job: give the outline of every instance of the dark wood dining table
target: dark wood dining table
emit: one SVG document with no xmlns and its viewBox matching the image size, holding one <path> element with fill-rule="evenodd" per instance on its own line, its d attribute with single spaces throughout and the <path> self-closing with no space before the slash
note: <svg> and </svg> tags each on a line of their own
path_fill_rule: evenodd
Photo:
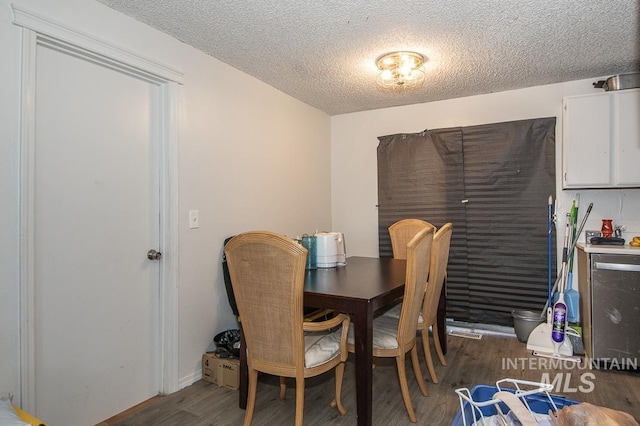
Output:
<svg viewBox="0 0 640 426">
<path fill-rule="evenodd" d="M 374 313 L 379 309 L 391 304 L 403 295 L 406 269 L 406 261 L 390 258 L 349 257 L 346 265 L 333 268 L 306 270 L 304 293 L 304 306 L 326 308 L 350 314 L 355 334 L 355 354 L 357 417 L 357 425 L 372 425 L 372 334 Z M 240 408 L 246 408 L 248 385 L 246 355 L 242 339 L 240 362 Z"/>
</svg>

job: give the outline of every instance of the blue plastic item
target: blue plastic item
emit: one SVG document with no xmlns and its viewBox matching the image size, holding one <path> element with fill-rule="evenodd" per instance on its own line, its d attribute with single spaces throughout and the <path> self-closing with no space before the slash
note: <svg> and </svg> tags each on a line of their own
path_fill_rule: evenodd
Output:
<svg viewBox="0 0 640 426">
<path fill-rule="evenodd" d="M 310 236 L 305 233 L 302 237 L 302 244 L 308 251 L 307 259 L 306 264 L 306 269 L 309 270 L 317 269 L 317 236 Z"/>
<path fill-rule="evenodd" d="M 534 394 L 523 397 L 534 413 L 541 414 L 547 414 L 549 410 L 556 411 L 546 394 Z M 474 402 L 479 403 L 492 400 L 495 393 L 500 390 L 495 386 L 483 385 L 477 385 L 470 390 L 471 398 Z M 450 426 L 464 426 L 464 420 L 466 417 L 466 426 L 472 425 L 474 421 L 473 408 L 471 404 L 465 402 L 454 418 Z M 578 404 L 580 402 L 557 395 L 550 395 L 558 410 L 570 405 Z M 482 407 L 478 407 L 484 416 L 487 417 L 498 414 L 496 406 L 492 404 Z M 509 410 L 506 406 L 500 402 L 502 411 L 506 414 Z M 501 390 L 515 393 L 515 389 L 503 388 Z M 475 418 L 479 418 L 478 413 Z"/>
</svg>

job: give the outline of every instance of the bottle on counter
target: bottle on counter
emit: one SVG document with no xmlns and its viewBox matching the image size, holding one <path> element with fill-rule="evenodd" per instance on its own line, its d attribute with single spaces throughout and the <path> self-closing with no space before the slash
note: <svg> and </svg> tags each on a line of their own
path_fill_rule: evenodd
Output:
<svg viewBox="0 0 640 426">
<path fill-rule="evenodd" d="M 613 229 L 612 220 L 610 219 L 602 219 L 602 226 L 601 231 L 603 239 L 604 238 L 611 238 L 613 234 Z"/>
</svg>

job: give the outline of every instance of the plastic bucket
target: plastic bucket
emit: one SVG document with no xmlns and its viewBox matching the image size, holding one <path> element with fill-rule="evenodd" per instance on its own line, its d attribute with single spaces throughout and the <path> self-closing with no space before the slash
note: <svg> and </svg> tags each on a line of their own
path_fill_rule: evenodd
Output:
<svg viewBox="0 0 640 426">
<path fill-rule="evenodd" d="M 514 322 L 514 327 L 517 338 L 521 342 L 527 342 L 529 335 L 539 324 L 543 323 L 546 319 L 545 317 L 541 316 L 539 312 L 535 312 L 522 310 L 513 310 L 512 315 Z"/>
</svg>

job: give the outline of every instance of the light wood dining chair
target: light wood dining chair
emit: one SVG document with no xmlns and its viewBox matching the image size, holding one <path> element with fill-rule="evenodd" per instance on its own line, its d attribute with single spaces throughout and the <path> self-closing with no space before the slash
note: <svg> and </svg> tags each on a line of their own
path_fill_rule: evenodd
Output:
<svg viewBox="0 0 640 426">
<path fill-rule="evenodd" d="M 427 228 L 431 228 L 435 232 L 436 228 L 434 225 L 424 220 L 412 218 L 406 218 L 398 221 L 392 224 L 388 229 L 391 241 L 393 256 L 396 259 L 407 259 L 407 244 L 420 230 Z"/>
<path fill-rule="evenodd" d="M 407 259 L 407 245 L 412 238 L 419 232 L 424 229 L 431 229 L 435 232 L 437 228 L 432 224 L 423 220 L 415 218 L 408 218 L 397 221 L 388 227 L 392 248 L 393 258 L 405 260 Z M 396 307 L 391 310 L 394 314 L 394 315 L 399 316 L 401 305 Z M 400 303 L 402 299 L 400 297 L 396 303 Z"/>
<path fill-rule="evenodd" d="M 414 373 L 423 396 L 428 396 L 428 391 L 421 372 L 416 345 L 417 320 L 422 307 L 430 264 L 430 253 L 434 232 L 432 228 L 425 228 L 416 234 L 406 246 L 407 259 L 405 285 L 402 308 L 399 317 L 381 315 L 373 320 L 373 357 L 393 357 L 396 361 L 402 396 L 409 418 L 414 424 L 417 420 L 411 400 L 407 383 L 405 357 L 407 352 L 411 352 L 411 359 Z M 347 347 L 350 352 L 355 352 L 353 327 L 350 327 Z"/>
<path fill-rule="evenodd" d="M 341 416 L 346 413 L 340 399 L 345 363 L 348 355 L 346 341 L 350 318 L 343 314 L 338 314 L 325 322 L 303 322 L 303 293 L 307 250 L 286 236 L 266 231 L 254 231 L 237 235 L 226 244 L 225 252 L 232 284 L 239 312 L 246 345 L 249 384 L 247 405 L 244 422 L 245 426 L 251 425 L 255 406 L 258 374 L 260 372 L 282 377 L 293 377 L 296 381 L 296 404 L 295 425 L 301 426 L 303 421 L 305 378 L 319 375 L 335 368 L 335 397 L 331 405 L 336 406 Z"/>
<path fill-rule="evenodd" d="M 431 251 L 429 277 L 426 288 L 422 310 L 418 319 L 417 329 L 420 330 L 425 359 L 430 376 L 433 383 L 439 383 L 436 373 L 430 349 L 429 328 L 432 330 L 432 336 L 436 353 L 440 362 L 443 366 L 447 365 L 440 341 L 437 324 L 437 313 L 440 297 L 446 276 L 447 265 L 449 259 L 450 245 L 453 228 L 453 223 L 447 223 L 435 232 Z M 396 305 L 384 314 L 388 316 L 399 317 L 403 305 Z"/>
<path fill-rule="evenodd" d="M 428 280 L 421 314 L 419 318 L 418 328 L 421 332 L 422 342 L 426 361 L 429 373 L 433 383 L 439 383 L 435 370 L 431 354 L 429 335 L 429 328 L 431 328 L 434 345 L 436 352 L 440 362 L 443 366 L 447 365 L 440 342 L 437 324 L 437 314 L 440 297 L 445 280 L 450 249 L 450 245 L 453 228 L 453 223 L 446 223 L 435 233 L 431 253 L 429 278 Z"/>
</svg>

